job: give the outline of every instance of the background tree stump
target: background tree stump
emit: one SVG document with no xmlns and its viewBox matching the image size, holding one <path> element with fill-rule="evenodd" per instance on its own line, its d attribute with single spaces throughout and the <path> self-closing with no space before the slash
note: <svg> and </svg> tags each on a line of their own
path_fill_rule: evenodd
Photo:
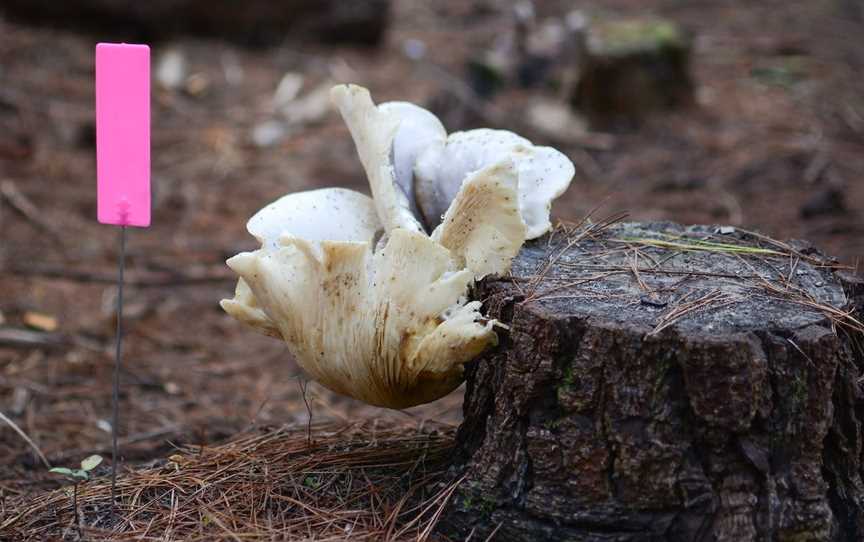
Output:
<svg viewBox="0 0 864 542">
<path fill-rule="evenodd" d="M 659 19 L 596 20 L 589 27 L 580 68 L 579 80 L 571 103 L 597 126 L 604 127 L 623 121 L 629 123 L 640 120 L 650 113 L 690 105 L 693 101 L 693 87 L 690 75 L 690 39 L 684 31 L 671 21 Z"/>
<path fill-rule="evenodd" d="M 466 476 L 445 515 L 449 533 L 482 541 L 496 529 L 495 540 L 643 541 L 864 540 L 864 485 L 862 481 L 862 336 L 858 320 L 864 297 L 864 284 L 809 247 L 724 228 L 621 224 L 564 229 L 527 245 L 514 263 L 512 277 L 486 280 L 477 287 L 490 315 L 510 326 L 499 346 L 468 368 L 464 423 L 458 433 L 459 474 Z"/>
</svg>

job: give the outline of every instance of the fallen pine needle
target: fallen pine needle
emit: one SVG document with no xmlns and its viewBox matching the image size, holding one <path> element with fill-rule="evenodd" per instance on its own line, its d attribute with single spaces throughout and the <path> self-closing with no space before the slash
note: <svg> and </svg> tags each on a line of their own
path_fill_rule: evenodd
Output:
<svg viewBox="0 0 864 542">
<path fill-rule="evenodd" d="M 184 448 L 154 466 L 130 471 L 117 479 L 117 516 L 110 511 L 110 481 L 100 477 L 79 486 L 80 538 L 104 540 L 222 540 L 281 539 L 418 541 L 430 539 L 443 510 L 458 485 L 446 476 L 453 439 L 452 428 L 426 423 L 428 430 L 418 431 L 414 425 L 383 425 L 374 421 L 349 425 L 316 425 L 312 445 L 308 444 L 306 427 L 286 428 L 244 434 L 228 443 L 201 451 L 199 447 Z M 61 539 L 73 516 L 71 500 L 63 489 L 38 494 L 6 499 L 5 518 L 0 521 L 0 539 L 19 540 Z"/>
</svg>

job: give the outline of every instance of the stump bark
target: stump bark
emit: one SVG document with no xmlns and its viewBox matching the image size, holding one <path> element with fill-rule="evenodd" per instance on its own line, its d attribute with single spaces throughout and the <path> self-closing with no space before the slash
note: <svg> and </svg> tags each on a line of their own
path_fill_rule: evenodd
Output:
<svg viewBox="0 0 864 542">
<path fill-rule="evenodd" d="M 665 224 L 595 226 L 559 231 L 526 245 L 514 263 L 511 277 L 489 279 L 477 285 L 488 314 L 510 327 L 497 348 L 468 366 L 464 422 L 458 431 L 458 476 L 464 477 L 445 514 L 445 532 L 482 541 L 494 531 L 494 540 L 657 541 L 864 541 L 864 485 L 862 481 L 862 343 L 860 315 L 864 300 L 864 284 L 806 245 L 774 242 L 762 236 L 707 227 L 686 228 Z"/>
</svg>

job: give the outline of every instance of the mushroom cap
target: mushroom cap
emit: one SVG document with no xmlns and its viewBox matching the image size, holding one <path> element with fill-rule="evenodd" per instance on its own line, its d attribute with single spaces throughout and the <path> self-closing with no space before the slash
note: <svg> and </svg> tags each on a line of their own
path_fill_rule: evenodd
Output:
<svg viewBox="0 0 864 542">
<path fill-rule="evenodd" d="M 490 321 L 483 321 L 479 302 L 465 303 L 465 292 L 474 275 L 469 269 L 453 270 L 450 252 L 424 234 L 399 228 L 393 231 L 383 249 L 373 254 L 369 243 L 322 241 L 320 255 L 309 248 L 307 241 L 285 234 L 278 249 L 265 248 L 236 255 L 227 262 L 251 291 L 254 306 L 239 297 L 221 302 L 225 311 L 248 323 L 246 316 L 259 307 L 284 339 L 299 365 L 314 379 L 333 391 L 379 406 L 401 409 L 434 400 L 454 390 L 462 382 L 462 365 L 497 340 Z"/>
<path fill-rule="evenodd" d="M 280 237 L 287 234 L 315 243 L 322 241 L 342 241 L 369 242 L 381 228 L 372 199 L 365 195 L 352 190 L 340 188 L 325 188 L 289 194 L 264 207 L 251 217 L 247 224 L 247 229 L 263 246 L 274 249 L 278 247 Z"/>
<path fill-rule="evenodd" d="M 519 208 L 527 228 L 527 239 L 540 237 L 552 227 L 549 217 L 552 201 L 566 190 L 575 172 L 572 162 L 564 155 L 551 147 L 535 146 L 528 140 L 509 131 L 486 129 L 452 133 L 443 148 L 431 147 L 419 157 L 415 169 L 418 203 L 424 217 L 429 220 L 446 212 L 466 178 L 473 172 L 507 158 L 513 161 L 518 172 L 519 182 Z"/>
<path fill-rule="evenodd" d="M 367 174 L 379 217 L 387 232 L 399 226 L 414 231 L 423 231 L 422 223 L 430 229 L 437 227 L 465 181 L 472 173 L 508 158 L 515 164 L 519 179 L 519 209 L 527 228 L 526 233 L 528 240 L 539 237 L 551 229 L 550 213 L 552 201 L 567 189 L 575 173 L 575 166 L 564 154 L 550 147 L 532 145 L 530 141 L 509 131 L 482 128 L 447 135 L 444 127 L 435 115 L 427 110 L 407 102 L 389 102 L 376 106 L 366 89 L 353 85 L 340 85 L 333 88 L 331 96 L 348 126 Z"/>
<path fill-rule="evenodd" d="M 514 162 L 506 157 L 501 161 L 471 173 L 462 185 L 444 216 L 442 224 L 433 232 L 432 238 L 451 251 L 459 266 L 464 266 L 471 270 L 478 279 L 492 273 L 503 274 L 509 270 L 511 262 L 525 241 L 526 227 L 519 212 L 518 177 Z"/>
<path fill-rule="evenodd" d="M 289 194 L 262 208 L 247 223 L 247 229 L 262 245 L 262 250 L 275 251 L 280 249 L 283 238 L 302 238 L 307 242 L 305 246 L 316 258 L 321 258 L 321 242 L 328 241 L 338 242 L 369 243 L 381 229 L 372 200 L 368 196 L 351 190 L 339 188 L 325 188 Z M 220 304 L 225 311 L 240 321 L 268 336 L 281 337 L 277 326 L 258 301 L 248 283 L 241 277 L 236 286 L 234 298 L 223 300 Z"/>
<path fill-rule="evenodd" d="M 378 110 L 386 114 L 393 115 L 398 121 L 398 128 L 393 141 L 391 160 L 395 169 L 396 182 L 408 199 L 411 211 L 416 216 L 420 216 L 416 201 L 416 196 L 414 188 L 414 166 L 420 154 L 430 148 L 443 147 L 447 138 L 447 132 L 437 117 L 429 111 L 408 102 L 395 101 L 383 103 L 377 106 Z"/>
</svg>

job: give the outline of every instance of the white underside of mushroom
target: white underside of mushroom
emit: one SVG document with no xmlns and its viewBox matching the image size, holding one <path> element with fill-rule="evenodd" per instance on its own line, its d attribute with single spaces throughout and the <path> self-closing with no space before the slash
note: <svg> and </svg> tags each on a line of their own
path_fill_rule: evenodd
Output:
<svg viewBox="0 0 864 542">
<path fill-rule="evenodd" d="M 464 295 L 474 275 L 467 269 L 451 272 L 449 252 L 420 233 L 400 229 L 393 232 L 384 249 L 373 254 L 369 243 L 322 242 L 320 260 L 304 239 L 285 236 L 279 249 L 242 253 L 229 260 L 229 266 L 241 276 L 269 319 L 258 326 L 266 332 L 275 326 L 299 364 L 314 379 L 334 391 L 379 406 L 403 408 L 431 401 L 453 390 L 461 381 L 462 365 L 497 340 L 490 322 L 482 322 L 478 302 L 464 303 Z M 248 323 L 248 306 L 237 298 L 221 304 L 227 312 Z"/>
<path fill-rule="evenodd" d="M 266 334 L 283 338 L 299 365 L 313 378 L 331 390 L 378 406 L 404 408 L 434 400 L 454 390 L 462 381 L 462 365 L 496 342 L 492 321 L 483 321 L 478 301 L 466 302 L 468 288 L 478 275 L 504 269 L 525 237 L 516 206 L 507 202 L 516 200 L 516 175 L 506 162 L 481 172 L 465 185 L 464 196 L 456 196 L 462 208 L 502 206 L 495 213 L 509 216 L 508 226 L 491 232 L 499 243 L 474 245 L 481 231 L 457 219 L 441 227 L 441 243 L 421 233 L 401 228 L 392 230 L 384 247 L 374 252 L 370 235 L 378 224 L 330 232 L 341 240 L 301 239 L 286 229 L 279 230 L 277 243 L 262 235 L 262 249 L 231 257 L 227 263 L 240 277 L 234 298 L 220 302 L 225 312 Z M 287 195 L 274 207 L 266 207 L 250 221 L 249 230 L 275 232 L 275 224 L 290 222 L 290 216 L 279 217 L 279 211 L 296 210 L 294 199 L 305 203 L 317 196 L 318 218 L 309 217 L 311 223 L 325 227 L 334 201 L 344 205 L 344 192 L 352 193 L 355 204 L 365 199 L 366 210 L 374 209 L 371 198 L 337 188 Z M 500 183 L 503 196 L 487 199 L 495 183 Z M 512 238 L 507 257 L 500 252 L 508 235 Z"/>
<path fill-rule="evenodd" d="M 538 236 L 549 227 L 549 203 L 565 189 L 571 175 L 554 150 L 536 146 L 510 132 L 479 130 L 448 135 L 434 115 L 412 104 L 397 102 L 376 106 L 365 88 L 350 85 L 335 87 L 330 95 L 347 123 L 368 178 L 373 198 L 348 190 L 333 188 L 290 194 L 263 208 L 248 221 L 247 230 L 261 242 L 261 249 L 232 257 L 227 263 L 240 276 L 234 298 L 220 302 L 226 313 L 266 334 L 284 339 L 299 365 L 325 387 L 374 405 L 403 408 L 435 400 L 451 391 L 462 382 L 462 365 L 496 342 L 495 322 L 483 319 L 478 301 L 467 302 L 469 286 L 481 276 L 506 273 L 527 236 Z M 418 205 L 441 205 L 441 224 L 428 236 L 417 216 Z M 435 197 L 424 200 L 424 190 Z"/>
</svg>

